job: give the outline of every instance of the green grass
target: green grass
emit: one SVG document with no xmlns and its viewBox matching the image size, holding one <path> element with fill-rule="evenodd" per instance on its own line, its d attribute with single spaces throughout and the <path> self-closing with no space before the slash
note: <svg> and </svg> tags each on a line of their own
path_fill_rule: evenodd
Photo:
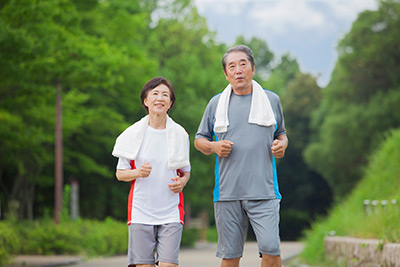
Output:
<svg viewBox="0 0 400 267">
<path fill-rule="evenodd" d="M 399 227 L 400 215 L 400 130 L 395 130 L 386 140 L 382 140 L 382 145 L 380 149 L 370 157 L 369 164 L 365 171 L 365 175 L 356 188 L 347 198 L 333 208 L 328 217 L 320 220 L 312 226 L 310 230 L 306 231 L 304 240 L 306 246 L 300 257 L 301 260 L 311 265 L 322 266 L 329 266 L 324 258 L 325 254 L 323 242 L 324 237 L 332 233 L 339 236 L 349 236 L 361 238 L 369 238 L 380 239 L 384 242 L 400 242 L 400 227 Z M 365 211 L 363 203 L 365 199 L 382 201 L 387 199 L 390 203 L 384 208 L 380 203 L 375 210 L 369 216 Z M 397 200 L 397 204 L 391 204 L 392 199 Z"/>
</svg>

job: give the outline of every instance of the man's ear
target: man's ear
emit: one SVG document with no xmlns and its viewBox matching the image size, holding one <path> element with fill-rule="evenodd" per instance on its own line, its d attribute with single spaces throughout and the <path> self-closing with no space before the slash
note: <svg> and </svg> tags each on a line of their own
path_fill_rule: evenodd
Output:
<svg viewBox="0 0 400 267">
<path fill-rule="evenodd" d="M 224 74 L 227 81 L 228 79 L 228 77 L 226 71 L 224 69 Z"/>
</svg>

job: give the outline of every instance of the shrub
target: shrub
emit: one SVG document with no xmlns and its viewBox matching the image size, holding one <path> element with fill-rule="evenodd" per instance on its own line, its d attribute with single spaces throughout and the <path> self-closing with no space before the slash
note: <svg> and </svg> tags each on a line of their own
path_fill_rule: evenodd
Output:
<svg viewBox="0 0 400 267">
<path fill-rule="evenodd" d="M 189 229 L 184 227 L 183 230 L 181 243 L 181 247 L 193 247 L 198 239 L 199 237 L 199 230 L 197 229 Z"/>
<path fill-rule="evenodd" d="M 10 224 L 6 222 L 0 222 L 0 266 L 4 266 L 9 263 L 9 260 L 12 254 L 16 252 L 18 248 L 19 244 L 18 240 L 18 235 Z"/>
<path fill-rule="evenodd" d="M 72 223 L 60 223 L 59 225 L 55 225 L 52 221 L 44 220 L 46 221 L 26 222 L 19 226 L 20 236 L 20 240 L 24 240 L 24 245 L 20 247 L 20 253 L 25 254 L 38 254 L 42 255 L 63 254 L 77 254 L 82 250 L 81 243 L 83 238 L 80 234 L 78 229 Z"/>
<path fill-rule="evenodd" d="M 81 234 L 85 236 L 83 244 L 85 251 L 90 255 L 108 255 L 123 254 L 127 253 L 128 247 L 128 228 L 126 223 L 119 222 L 114 220 L 108 217 L 104 222 L 102 222 L 91 220 L 87 220 L 81 223 Z"/>
</svg>

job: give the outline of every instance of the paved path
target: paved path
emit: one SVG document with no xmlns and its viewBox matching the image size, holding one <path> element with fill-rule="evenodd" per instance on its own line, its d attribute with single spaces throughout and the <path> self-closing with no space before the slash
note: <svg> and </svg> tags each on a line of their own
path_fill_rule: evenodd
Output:
<svg viewBox="0 0 400 267">
<path fill-rule="evenodd" d="M 94 259 L 82 262 L 81 258 L 64 256 L 19 256 L 14 259 L 15 263 L 8 267 L 18 267 L 22 266 L 29 267 L 48 267 L 61 266 L 84 267 L 127 267 L 127 259 L 126 255 L 106 258 Z M 216 244 L 208 243 L 198 243 L 195 248 L 189 249 L 182 249 L 180 253 L 180 267 L 220 267 L 220 259 L 215 256 Z M 260 260 L 258 257 L 258 253 L 257 244 L 254 242 L 246 242 L 245 247 L 244 254 L 241 260 L 241 267 L 249 267 L 260 266 Z M 303 248 L 303 244 L 299 242 L 281 242 L 281 251 L 283 263 L 286 261 L 299 254 Z"/>
</svg>

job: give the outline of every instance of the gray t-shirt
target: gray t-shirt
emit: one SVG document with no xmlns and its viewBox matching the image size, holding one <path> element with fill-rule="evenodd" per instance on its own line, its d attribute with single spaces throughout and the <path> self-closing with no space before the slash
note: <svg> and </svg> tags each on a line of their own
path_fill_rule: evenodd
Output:
<svg viewBox="0 0 400 267">
<path fill-rule="evenodd" d="M 213 97 L 208 104 L 205 111 L 197 132 L 195 138 L 205 138 L 211 141 L 216 140 L 229 140 L 233 142 L 232 150 L 229 156 L 224 158 L 216 156 L 214 197 L 214 201 L 249 200 L 274 199 L 282 199 L 279 192 L 275 161 L 271 151 L 272 142 L 278 136 L 286 133 L 281 103 L 278 95 L 268 90 L 263 90 L 269 98 L 273 112 L 274 112 L 277 124 L 273 126 L 266 127 L 248 123 L 248 119 L 250 111 L 252 94 L 246 95 L 237 95 L 232 92 L 229 104 L 228 113 L 229 125 L 226 133 L 215 133 L 213 127 L 215 120 L 215 113 L 220 94 Z"/>
</svg>

